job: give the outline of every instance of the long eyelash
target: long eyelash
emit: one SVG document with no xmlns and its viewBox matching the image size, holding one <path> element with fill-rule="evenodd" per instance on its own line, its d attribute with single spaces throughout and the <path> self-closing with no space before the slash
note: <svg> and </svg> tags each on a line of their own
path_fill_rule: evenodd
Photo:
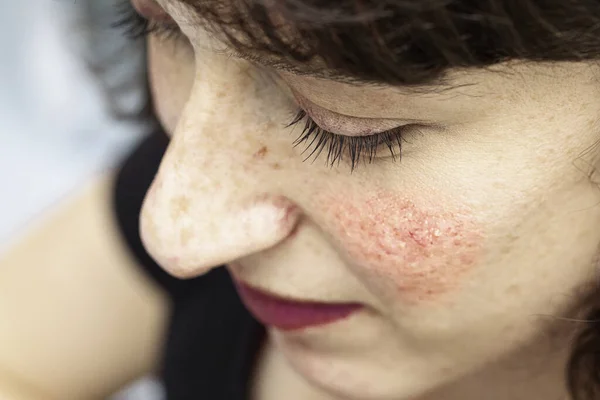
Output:
<svg viewBox="0 0 600 400">
<path fill-rule="evenodd" d="M 341 162 L 346 154 L 350 157 L 351 173 L 357 167 L 360 161 L 372 163 L 376 157 L 379 149 L 385 145 L 389 151 L 393 161 L 400 160 L 402 152 L 402 141 L 406 141 L 403 136 L 408 126 L 404 126 L 380 133 L 366 136 L 346 136 L 333 133 L 320 128 L 316 123 L 302 108 L 285 128 L 293 127 L 305 119 L 305 125 L 301 134 L 293 143 L 295 148 L 302 144 L 307 144 L 302 154 L 312 149 L 304 161 L 314 156 L 313 163 L 327 147 L 327 163 L 331 167 Z M 117 14 L 115 22 L 111 23 L 112 28 L 123 30 L 125 36 L 134 40 L 154 35 L 162 39 L 171 40 L 178 42 L 186 37 L 176 25 L 168 25 L 149 20 L 143 17 L 134 9 L 129 0 L 123 0 L 116 8 Z"/>
<path fill-rule="evenodd" d="M 111 25 L 112 28 L 123 30 L 123 34 L 130 39 L 135 40 L 154 35 L 163 39 L 172 40 L 177 41 L 185 37 L 178 27 L 174 25 L 161 24 L 157 22 L 149 20 L 143 17 L 134 9 L 129 0 L 124 0 L 115 6 L 116 14 L 115 20 Z"/>
<path fill-rule="evenodd" d="M 327 148 L 327 163 L 331 168 L 335 164 L 339 165 L 346 153 L 350 158 L 351 171 L 354 171 L 361 159 L 366 162 L 372 163 L 381 147 L 386 146 L 390 153 L 393 161 L 400 160 L 402 148 L 403 134 L 407 129 L 406 125 L 382 133 L 365 136 L 347 136 L 335 134 L 320 128 L 310 116 L 303 110 L 299 110 L 292 122 L 288 124 L 286 128 L 297 125 L 304 119 L 305 123 L 302 133 L 293 143 L 295 147 L 303 144 L 307 144 L 302 154 L 312 149 L 304 161 L 314 156 L 313 162 L 319 157 L 325 148 Z"/>
</svg>

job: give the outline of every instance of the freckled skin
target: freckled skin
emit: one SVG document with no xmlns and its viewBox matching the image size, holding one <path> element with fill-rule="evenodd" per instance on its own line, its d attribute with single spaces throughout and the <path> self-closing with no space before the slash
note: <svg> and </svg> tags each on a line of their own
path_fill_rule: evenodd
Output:
<svg viewBox="0 0 600 400">
<path fill-rule="evenodd" d="M 189 214 L 190 204 L 191 202 L 188 196 L 181 196 L 172 199 L 171 202 L 172 203 L 171 210 L 171 215 L 173 219 L 177 219 L 184 215 Z"/>
<path fill-rule="evenodd" d="M 418 304 L 440 302 L 445 295 L 458 291 L 466 274 L 479 264 L 483 243 L 483 234 L 467 211 L 445 205 L 436 207 L 419 205 L 409 197 L 386 191 L 381 190 L 364 199 L 349 195 L 338 195 L 321 201 L 329 206 L 328 214 L 337 239 L 353 263 L 382 279 L 393 283 L 398 298 L 405 303 Z"/>
<path fill-rule="evenodd" d="M 268 152 L 268 148 L 266 146 L 262 146 L 258 151 L 254 153 L 253 158 L 256 160 L 260 160 L 264 159 Z"/>
<path fill-rule="evenodd" d="M 446 129 L 426 131 L 407 142 L 402 163 L 377 162 L 348 177 L 342 169 L 325 169 L 306 161 L 281 125 L 291 112 L 284 90 L 254 82 L 250 68 L 209 50 L 210 36 L 190 28 L 185 31 L 192 45 L 179 52 L 154 37 L 149 50 L 153 91 L 161 121 L 173 138 L 158 175 L 164 181 L 146 203 L 141 217 L 144 245 L 166 270 L 181 278 L 195 277 L 221 265 L 236 263 L 240 277 L 279 294 L 325 301 L 359 301 L 369 309 L 337 324 L 274 341 L 273 352 L 282 356 L 271 370 L 286 375 L 282 378 L 258 371 L 257 380 L 282 388 L 257 398 L 396 400 L 519 400 L 568 398 L 564 389 L 565 368 L 573 342 L 570 330 L 583 325 L 571 323 L 587 316 L 573 312 L 581 287 L 597 275 L 600 212 L 597 187 L 589 183 L 582 164 L 573 161 L 583 154 L 597 167 L 595 152 L 587 152 L 598 140 L 596 125 L 600 104 L 596 69 L 585 65 L 507 65 L 499 71 L 471 70 L 457 81 L 461 92 L 428 96 L 405 94 L 393 88 L 374 89 L 282 73 L 285 82 L 316 104 L 338 114 L 371 119 L 412 118 L 438 122 Z M 187 195 L 191 201 L 188 211 L 178 215 L 176 198 Z M 173 13 L 181 27 L 190 26 L 184 18 Z M 268 154 L 261 160 L 261 147 L 268 146 Z M 549 341 L 548 329 L 558 333 Z"/>
</svg>

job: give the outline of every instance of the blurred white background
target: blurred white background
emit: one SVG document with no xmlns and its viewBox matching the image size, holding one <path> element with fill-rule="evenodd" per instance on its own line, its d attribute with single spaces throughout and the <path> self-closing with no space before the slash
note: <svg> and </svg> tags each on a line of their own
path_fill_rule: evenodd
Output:
<svg viewBox="0 0 600 400">
<path fill-rule="evenodd" d="M 124 38 L 118 30 L 110 27 L 116 11 L 111 3 L 118 0 L 21 0 L 0 2 L 0 139 L 0 186 L 2 190 L 0 213 L 0 246 L 6 246 L 42 212 L 98 171 L 112 167 L 148 129 L 133 121 L 119 120 L 111 116 L 111 106 L 133 112 L 140 109 L 145 101 L 143 91 L 144 74 L 143 70 L 144 54 L 140 45 Z M 117 96 L 110 97 L 102 87 L 112 87 Z"/>
<path fill-rule="evenodd" d="M 0 195 L 0 252 L 8 246 L 50 209 L 95 174 L 114 166 L 150 128 L 133 119 L 115 117 L 112 112 L 116 108 L 124 115 L 137 113 L 145 105 L 144 76 L 144 51 L 141 45 L 124 38 L 121 32 L 109 26 L 114 19 L 114 2 L 122 0 L 6 0 L 0 2 Z M 161 399 L 160 385 L 147 378 L 115 398 L 121 399 Z"/>
</svg>

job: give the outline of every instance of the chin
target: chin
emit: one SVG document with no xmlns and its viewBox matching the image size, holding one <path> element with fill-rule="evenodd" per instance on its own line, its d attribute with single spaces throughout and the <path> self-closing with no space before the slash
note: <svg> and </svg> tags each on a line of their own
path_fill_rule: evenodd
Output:
<svg viewBox="0 0 600 400">
<path fill-rule="evenodd" d="M 310 348 L 286 339 L 285 335 L 273 333 L 274 343 L 296 375 L 325 398 L 352 400 L 418 400 L 431 389 L 431 377 L 426 379 L 407 364 L 406 369 L 407 373 L 400 372 L 394 377 L 387 376 L 383 370 L 379 374 L 375 369 L 377 364 L 366 365 L 364 360 L 368 358 L 357 354 L 350 355 L 341 353 L 331 354 L 324 352 L 311 350 Z"/>
</svg>

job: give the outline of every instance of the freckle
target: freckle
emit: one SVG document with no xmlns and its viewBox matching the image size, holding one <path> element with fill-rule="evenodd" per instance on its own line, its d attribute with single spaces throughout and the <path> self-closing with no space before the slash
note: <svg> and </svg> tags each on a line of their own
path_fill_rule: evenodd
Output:
<svg viewBox="0 0 600 400">
<path fill-rule="evenodd" d="M 264 159 L 268 152 L 268 148 L 265 146 L 264 146 L 260 148 L 253 156 L 254 159 Z"/>
<path fill-rule="evenodd" d="M 172 199 L 171 202 L 171 217 L 175 220 L 179 219 L 183 215 L 187 214 L 189 212 L 190 204 L 190 199 L 186 196 L 180 196 Z"/>
<path fill-rule="evenodd" d="M 273 165 L 272 163 L 272 168 L 276 170 L 280 170 L 281 169 L 281 165 L 278 163 L 274 163 Z"/>
</svg>

